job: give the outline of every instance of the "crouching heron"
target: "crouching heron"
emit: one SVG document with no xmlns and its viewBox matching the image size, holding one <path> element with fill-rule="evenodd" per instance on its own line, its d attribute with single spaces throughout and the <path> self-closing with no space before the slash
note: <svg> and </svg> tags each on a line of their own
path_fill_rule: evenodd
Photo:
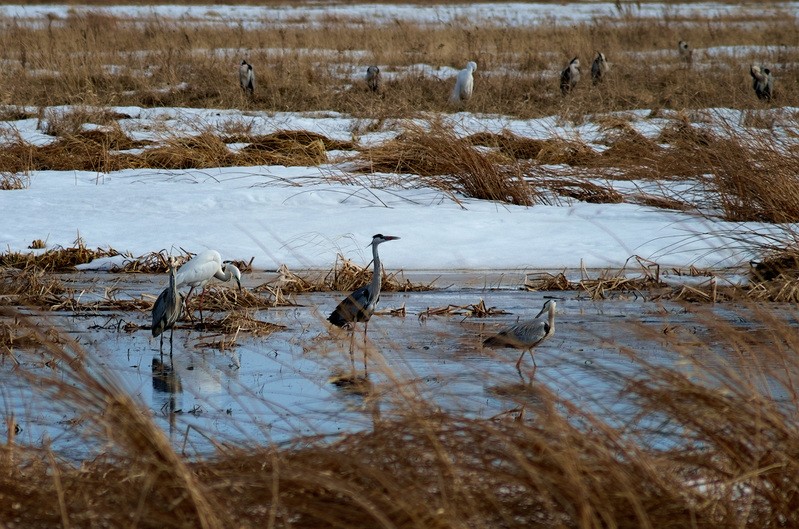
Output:
<svg viewBox="0 0 799 529">
<path fill-rule="evenodd" d="M 545 302 L 541 310 L 533 320 L 522 322 L 504 329 L 495 335 L 487 338 L 483 341 L 483 346 L 495 348 L 508 348 L 523 349 L 516 363 L 516 369 L 521 374 L 520 365 L 525 352 L 529 352 L 534 364 L 534 371 L 537 367 L 532 349 L 553 335 L 555 330 L 555 316 L 556 302 L 550 299 Z M 538 318 L 546 311 L 548 315 L 546 320 Z"/>
<path fill-rule="evenodd" d="M 202 298 L 206 284 L 213 278 L 226 282 L 234 278 L 237 283 L 239 291 L 241 291 L 241 272 L 237 267 L 229 262 L 223 262 L 220 254 L 215 250 L 207 250 L 197 254 L 177 270 L 176 281 L 177 288 L 188 285 L 190 289 L 185 298 L 186 304 L 195 288 L 204 289 L 200 296 L 200 319 L 203 323 Z"/>
</svg>

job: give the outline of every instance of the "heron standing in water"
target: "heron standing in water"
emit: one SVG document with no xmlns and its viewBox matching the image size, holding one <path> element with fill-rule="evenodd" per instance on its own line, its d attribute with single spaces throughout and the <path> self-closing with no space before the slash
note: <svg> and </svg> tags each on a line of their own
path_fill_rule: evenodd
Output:
<svg viewBox="0 0 799 529">
<path fill-rule="evenodd" d="M 174 262 L 170 257 L 169 272 L 169 286 L 163 290 L 152 307 L 152 322 L 151 329 L 153 337 L 161 336 L 160 345 L 160 351 L 162 357 L 163 355 L 163 334 L 167 328 L 170 330 L 170 359 L 172 355 L 173 343 L 173 327 L 182 314 L 183 296 L 178 292 Z"/>
<path fill-rule="evenodd" d="M 555 316 L 556 302 L 551 299 L 545 302 L 541 310 L 533 320 L 522 322 L 504 329 L 495 335 L 487 338 L 483 341 L 483 346 L 498 348 L 507 348 L 524 349 L 516 363 L 516 369 L 521 374 L 520 365 L 525 352 L 529 352 L 534 364 L 534 371 L 537 367 L 532 349 L 553 335 L 555 330 Z M 546 312 L 548 314 L 547 319 L 537 319 Z"/>
<path fill-rule="evenodd" d="M 346 327 L 352 330 L 350 349 L 351 360 L 354 364 L 352 347 L 354 339 L 354 327 L 357 322 L 364 322 L 364 341 L 366 341 L 368 322 L 374 312 L 379 300 L 382 280 L 378 246 L 385 242 L 399 239 L 399 237 L 380 234 L 375 234 L 371 243 L 374 263 L 372 279 L 370 283 L 354 291 L 341 301 L 328 318 L 329 322 L 338 327 Z M 364 367 L 366 371 L 366 351 L 364 351 Z"/>
</svg>

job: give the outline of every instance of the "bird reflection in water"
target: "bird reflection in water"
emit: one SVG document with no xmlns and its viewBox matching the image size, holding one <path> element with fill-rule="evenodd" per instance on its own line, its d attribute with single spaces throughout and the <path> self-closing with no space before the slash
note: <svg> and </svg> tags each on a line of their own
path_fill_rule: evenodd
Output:
<svg viewBox="0 0 799 529">
<path fill-rule="evenodd" d="M 162 362 L 157 356 L 152 359 L 152 379 L 153 395 L 154 405 L 158 400 L 162 402 L 160 410 L 168 416 L 170 428 L 170 438 L 172 437 L 175 425 L 175 418 L 177 414 L 183 412 L 177 401 L 177 395 L 182 394 L 182 387 L 181 380 L 174 368 L 172 362 L 166 363 Z"/>
</svg>

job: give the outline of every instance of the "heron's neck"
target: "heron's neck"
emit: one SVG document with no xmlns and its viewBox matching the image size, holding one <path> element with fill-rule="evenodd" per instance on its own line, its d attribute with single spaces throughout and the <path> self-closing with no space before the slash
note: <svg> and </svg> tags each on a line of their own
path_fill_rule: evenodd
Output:
<svg viewBox="0 0 799 529">
<path fill-rule="evenodd" d="M 373 276 L 371 284 L 371 289 L 373 293 L 379 292 L 381 285 L 381 276 L 380 261 L 378 251 L 378 244 L 372 244 L 373 257 L 373 261 L 374 265 Z"/>
</svg>

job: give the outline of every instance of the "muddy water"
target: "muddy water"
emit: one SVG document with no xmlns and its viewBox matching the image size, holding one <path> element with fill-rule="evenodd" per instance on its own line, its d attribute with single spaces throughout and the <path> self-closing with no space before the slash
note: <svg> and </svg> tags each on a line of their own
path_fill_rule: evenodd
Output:
<svg viewBox="0 0 799 529">
<path fill-rule="evenodd" d="M 419 293 L 382 294 L 381 310 L 404 308 L 405 315 L 377 314 L 370 323 L 367 343 L 358 331 L 351 359 L 349 335 L 331 329 L 324 320 L 342 297 L 337 292 L 296 296 L 297 306 L 258 311 L 257 318 L 283 327 L 265 338 L 238 334 L 235 345 L 221 350 L 210 345 L 222 338 L 214 333 L 182 328 L 175 331 L 173 353 L 159 354 L 159 343 L 146 328 L 126 333 L 124 323 L 149 326 L 149 312 L 85 314 L 49 313 L 40 321 L 60 327 L 78 340 L 100 369 L 110 373 L 120 385 L 146 407 L 179 448 L 190 454 L 208 452 L 215 444 L 284 443 L 305 435 L 335 437 L 341 433 L 372 428 L 375 422 L 389 417 L 394 410 L 424 402 L 439 408 L 476 417 L 493 417 L 521 407 L 537 406 L 533 386 L 543 384 L 577 405 L 621 422 L 632 416 L 633 404 L 627 401 L 618 375 L 633 376 L 641 369 L 622 351 L 632 350 L 649 363 L 672 365 L 679 360 L 656 337 L 677 332 L 688 348 L 695 343 L 698 354 L 708 354 L 707 333 L 688 306 L 648 302 L 636 298 L 593 302 L 576 292 L 533 293 L 517 290 L 518 277 L 453 274 L 435 276 L 439 290 Z M 58 369 L 33 351 L 17 350 L 0 365 L 1 401 L 7 417 L 12 415 L 18 426 L 17 442 L 39 445 L 45 442 L 76 458 L 87 456 L 100 447 L 75 433 L 75 427 L 92 420 L 78 410 L 47 395 L 19 375 L 19 369 L 48 376 Z M 506 324 L 533 317 L 539 311 L 546 295 L 558 298 L 555 337 L 537 347 L 535 372 L 530 357 L 524 356 L 521 375 L 514 367 L 519 352 L 511 350 L 492 351 L 480 347 L 481 337 Z M 65 277 L 90 300 L 113 284 L 118 299 L 146 292 L 156 295 L 161 287 L 161 277 L 101 275 Z M 459 314 L 420 317 L 428 308 L 474 305 L 480 301 L 505 313 L 478 319 Z M 715 308 L 717 316 L 756 330 L 742 307 L 728 305 Z M 262 283 L 265 277 L 248 276 L 244 287 Z M 364 374 L 363 352 L 367 355 L 368 376 Z"/>
</svg>

